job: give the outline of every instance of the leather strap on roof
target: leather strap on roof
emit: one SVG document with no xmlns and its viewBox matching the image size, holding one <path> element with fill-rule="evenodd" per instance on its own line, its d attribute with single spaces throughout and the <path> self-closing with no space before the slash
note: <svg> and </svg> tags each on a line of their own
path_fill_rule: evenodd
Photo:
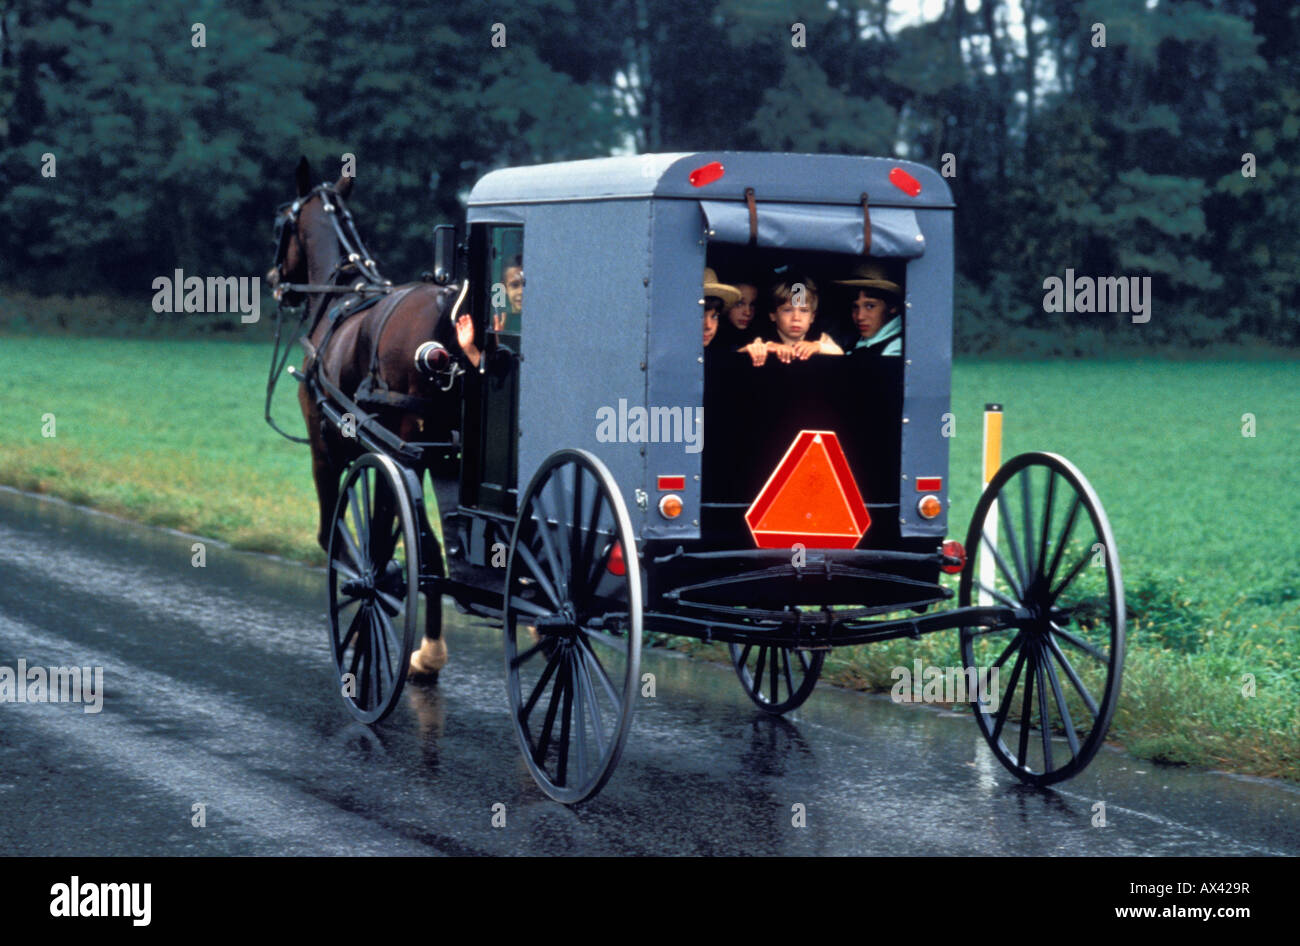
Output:
<svg viewBox="0 0 1300 946">
<path fill-rule="evenodd" d="M 869 201 L 867 192 L 863 192 L 860 197 L 863 214 L 863 255 L 869 256 L 871 251 L 871 224 L 869 210 Z"/>
</svg>

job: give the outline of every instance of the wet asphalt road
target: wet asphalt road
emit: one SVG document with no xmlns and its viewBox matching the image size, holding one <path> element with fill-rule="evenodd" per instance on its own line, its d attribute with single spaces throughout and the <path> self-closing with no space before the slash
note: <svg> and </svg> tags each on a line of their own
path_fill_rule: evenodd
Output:
<svg viewBox="0 0 1300 946">
<path fill-rule="evenodd" d="M 191 537 L 132 524 L 0 488 L 0 666 L 103 666 L 103 712 L 88 715 L 79 704 L 0 703 L 0 855 L 525 854 L 1300 855 L 1300 789 L 1283 783 L 1157 766 L 1107 748 L 1083 774 L 1051 791 L 1022 787 L 995 762 L 969 718 L 825 686 L 793 717 L 772 720 L 752 707 L 729 668 L 648 649 L 642 667 L 657 676 L 657 698 L 642 701 L 621 764 L 600 796 L 575 810 L 547 801 L 526 772 L 509 719 L 499 637 L 484 625 L 447 610 L 450 664 L 436 688 L 408 686 L 395 713 L 375 730 L 350 722 L 335 691 L 326 640 L 324 572 L 207 543 L 207 568 L 191 567 Z M 1092 827 L 1093 805 L 1104 801 L 1108 827 Z M 806 827 L 791 825 L 794 804 L 806 805 Z M 505 804 L 506 827 L 492 827 L 494 804 Z M 205 805 L 206 827 L 191 825 L 196 802 Z"/>
</svg>

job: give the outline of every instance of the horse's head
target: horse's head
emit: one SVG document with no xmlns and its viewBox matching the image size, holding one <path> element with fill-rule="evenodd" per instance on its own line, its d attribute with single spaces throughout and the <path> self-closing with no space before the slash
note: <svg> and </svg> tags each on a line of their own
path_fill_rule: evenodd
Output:
<svg viewBox="0 0 1300 946">
<path fill-rule="evenodd" d="M 329 283 L 340 272 L 343 251 L 337 226 L 329 217 L 341 208 L 341 198 L 349 196 L 354 178 L 343 176 L 333 185 L 311 185 L 311 172 L 307 159 L 302 157 L 295 171 L 297 198 L 277 208 L 274 226 L 275 260 L 267 275 L 267 282 L 292 306 L 303 301 L 303 293 L 288 289 L 288 284 Z"/>
</svg>

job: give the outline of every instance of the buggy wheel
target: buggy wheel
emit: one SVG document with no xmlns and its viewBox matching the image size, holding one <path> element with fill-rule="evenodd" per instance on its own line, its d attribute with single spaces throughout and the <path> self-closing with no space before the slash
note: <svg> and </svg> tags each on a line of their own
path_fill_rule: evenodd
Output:
<svg viewBox="0 0 1300 946">
<path fill-rule="evenodd" d="M 1026 453 L 1011 459 L 998 471 L 978 502 L 967 537 L 968 560 L 960 578 L 959 605 L 1004 605 L 1022 611 L 1014 626 L 960 628 L 962 663 L 979 674 L 988 667 L 991 692 L 974 694 L 971 706 L 980 729 L 997 759 L 1024 782 L 1043 786 L 1069 778 L 1085 768 L 1102 744 L 1118 701 L 1125 648 L 1125 604 L 1118 555 L 1108 520 L 1090 484 L 1070 462 L 1052 453 Z"/>
<path fill-rule="evenodd" d="M 776 716 L 796 709 L 810 696 L 819 677 L 825 657 L 825 650 L 807 651 L 793 648 L 751 643 L 744 644 L 730 643 L 729 647 L 733 666 L 746 693 L 759 708 Z"/>
<path fill-rule="evenodd" d="M 532 479 L 518 506 L 520 510 L 511 540 L 505 580 L 504 629 L 507 681 L 512 714 L 527 767 L 542 790 L 555 801 L 575 804 L 593 796 L 606 784 L 622 753 L 638 695 L 642 622 L 641 576 L 635 538 L 623 498 L 607 468 L 592 453 L 563 449 L 547 459 Z"/>
<path fill-rule="evenodd" d="M 389 457 L 370 453 L 353 462 L 344 479 L 330 532 L 328 575 L 331 646 L 344 703 L 355 718 L 364 723 L 377 723 L 392 710 L 405 682 L 409 657 L 418 625 L 419 542 L 412 502 L 397 464 Z"/>
</svg>

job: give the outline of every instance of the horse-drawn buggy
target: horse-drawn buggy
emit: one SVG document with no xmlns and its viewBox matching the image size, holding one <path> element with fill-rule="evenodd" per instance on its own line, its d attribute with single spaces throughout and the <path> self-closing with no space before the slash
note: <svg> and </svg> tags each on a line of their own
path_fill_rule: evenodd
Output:
<svg viewBox="0 0 1300 946">
<path fill-rule="evenodd" d="M 993 754 L 1022 781 L 1045 785 L 1077 774 L 1100 748 L 1118 698 L 1124 650 L 1124 598 L 1114 539 L 1093 489 L 1068 461 L 1048 453 L 1020 454 L 992 474 L 960 542 L 947 539 L 954 205 L 944 179 L 923 166 L 888 159 L 753 153 L 704 153 L 613 158 L 492 171 L 471 190 L 465 228 L 439 228 L 432 281 L 398 288 L 381 279 L 341 201 L 347 182 L 308 188 L 279 217 L 278 291 L 304 295 L 307 362 L 296 374 L 313 449 L 328 567 L 331 649 L 348 709 L 373 724 L 395 707 L 412 655 L 439 646 L 443 601 L 501 624 L 510 711 L 528 767 L 546 795 L 568 804 L 590 798 L 606 783 L 621 755 L 640 695 L 643 630 L 665 631 L 728 644 L 741 685 L 762 710 L 784 714 L 809 697 L 829 649 L 958 628 L 961 668 L 1001 684 L 969 693 L 974 716 Z M 742 283 L 783 285 L 749 332 L 710 332 L 706 298 Z M 892 305 L 894 344 L 874 347 L 856 312 L 875 286 Z"/>
</svg>

